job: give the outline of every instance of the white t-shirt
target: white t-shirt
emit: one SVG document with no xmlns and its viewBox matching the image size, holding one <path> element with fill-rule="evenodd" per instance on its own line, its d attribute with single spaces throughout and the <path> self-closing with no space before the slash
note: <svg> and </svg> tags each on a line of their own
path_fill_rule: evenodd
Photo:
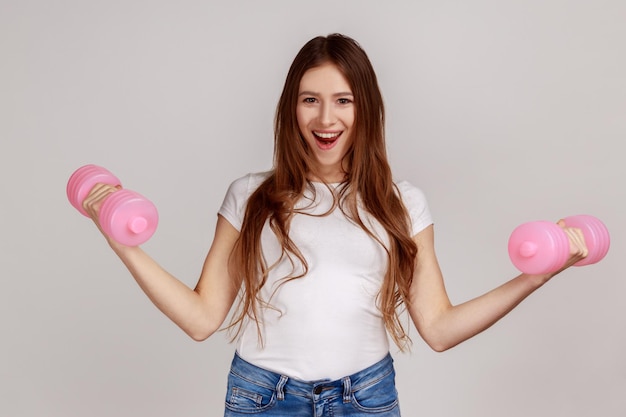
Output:
<svg viewBox="0 0 626 417">
<path fill-rule="evenodd" d="M 281 246 L 266 222 L 261 235 L 262 251 L 268 266 L 278 262 L 260 293 L 262 299 L 268 302 L 270 307 L 261 308 L 263 346 L 259 342 L 257 328 L 254 322 L 248 322 L 243 330 L 237 346 L 238 354 L 245 360 L 260 367 L 301 380 L 337 379 L 357 372 L 381 360 L 389 352 L 389 342 L 381 313 L 377 307 L 377 298 L 388 264 L 386 252 L 382 246 L 357 225 L 347 219 L 340 209 L 336 208 L 327 216 L 312 216 L 306 214 L 324 214 L 332 205 L 332 195 L 323 183 L 313 183 L 315 191 L 307 190 L 304 197 L 295 207 L 305 213 L 295 214 L 291 222 L 289 235 L 308 263 L 309 271 L 304 277 L 283 283 L 286 276 L 304 271 L 295 256 L 293 265 L 286 257 L 281 258 Z M 234 181 L 229 188 L 219 213 L 237 229 L 241 228 L 248 199 L 266 177 L 267 173 L 247 175 Z M 401 197 L 410 214 L 413 236 L 433 222 L 423 193 L 406 181 L 397 182 Z M 379 223 L 362 211 L 360 215 L 368 227 L 384 242 L 388 242 L 387 234 Z"/>
</svg>

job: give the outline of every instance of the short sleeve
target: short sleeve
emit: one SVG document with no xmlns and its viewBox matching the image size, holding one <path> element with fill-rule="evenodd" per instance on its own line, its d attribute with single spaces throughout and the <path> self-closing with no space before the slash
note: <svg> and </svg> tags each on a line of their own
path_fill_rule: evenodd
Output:
<svg viewBox="0 0 626 417">
<path fill-rule="evenodd" d="M 432 217 L 428 205 L 426 198 L 422 190 L 416 187 L 407 181 L 399 181 L 397 185 L 402 200 L 409 214 L 411 222 L 412 234 L 413 236 L 420 232 L 433 223 Z"/>
<path fill-rule="evenodd" d="M 243 223 L 247 202 L 250 196 L 258 187 L 266 177 L 266 174 L 249 174 L 237 179 L 230 184 L 218 213 L 226 219 L 236 230 L 240 231 Z"/>
</svg>

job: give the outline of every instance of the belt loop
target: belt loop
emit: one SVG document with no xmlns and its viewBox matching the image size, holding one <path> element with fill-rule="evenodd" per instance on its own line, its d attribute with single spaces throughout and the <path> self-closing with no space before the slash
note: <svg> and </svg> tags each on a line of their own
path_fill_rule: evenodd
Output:
<svg viewBox="0 0 626 417">
<path fill-rule="evenodd" d="M 284 399 L 284 387 L 289 377 L 282 375 L 279 381 L 276 386 L 276 390 L 277 396 L 278 401 L 283 401 Z"/>
<path fill-rule="evenodd" d="M 350 377 L 344 377 L 342 381 L 343 383 L 343 402 L 346 403 L 350 403 L 351 401 L 351 392 L 352 394 L 351 382 Z"/>
</svg>

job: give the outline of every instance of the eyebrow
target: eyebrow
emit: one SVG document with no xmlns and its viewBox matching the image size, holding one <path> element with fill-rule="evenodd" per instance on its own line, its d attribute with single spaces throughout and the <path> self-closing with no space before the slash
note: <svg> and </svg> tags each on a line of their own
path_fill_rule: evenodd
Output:
<svg viewBox="0 0 626 417">
<path fill-rule="evenodd" d="M 303 91 L 298 94 L 298 96 L 309 95 L 314 96 L 318 96 L 321 94 L 320 93 L 306 90 L 308 91 Z M 353 93 L 348 91 L 346 92 L 340 92 L 332 94 L 333 97 L 346 96 L 353 96 Z"/>
</svg>

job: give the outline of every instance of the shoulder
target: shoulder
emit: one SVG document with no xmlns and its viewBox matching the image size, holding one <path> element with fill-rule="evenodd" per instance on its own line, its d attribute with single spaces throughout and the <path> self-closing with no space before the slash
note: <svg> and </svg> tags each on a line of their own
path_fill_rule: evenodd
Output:
<svg viewBox="0 0 626 417">
<path fill-rule="evenodd" d="M 228 220 L 235 229 L 239 231 L 241 228 L 245 214 L 246 206 L 249 198 L 252 194 L 270 174 L 270 172 L 262 173 L 250 173 L 238 178 L 231 182 L 218 213 Z"/>
<path fill-rule="evenodd" d="M 269 171 L 265 172 L 255 173 L 249 173 L 236 179 L 232 181 L 228 189 L 228 194 L 233 194 L 242 197 L 248 198 L 261 184 L 272 173 Z"/>
<path fill-rule="evenodd" d="M 433 223 L 433 221 L 425 194 L 422 190 L 406 180 L 396 181 L 395 184 L 401 200 L 407 211 L 411 220 L 412 229 L 412 233 L 416 234 L 428 226 Z"/>
<path fill-rule="evenodd" d="M 409 205 L 420 204 L 426 204 L 426 198 L 425 194 L 421 189 L 414 185 L 410 182 L 405 180 L 401 180 L 395 182 L 399 195 L 405 204 Z"/>
</svg>

